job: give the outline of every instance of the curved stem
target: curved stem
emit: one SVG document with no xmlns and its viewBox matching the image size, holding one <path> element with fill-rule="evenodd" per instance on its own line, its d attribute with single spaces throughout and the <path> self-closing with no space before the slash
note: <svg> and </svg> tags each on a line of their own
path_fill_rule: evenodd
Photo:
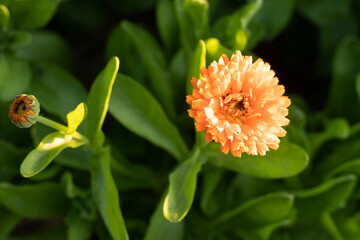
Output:
<svg viewBox="0 0 360 240">
<path fill-rule="evenodd" d="M 39 122 L 49 127 L 53 128 L 62 132 L 67 133 L 68 129 L 69 128 L 65 126 L 54 121 L 41 116 L 38 116 L 37 121 L 38 122 Z"/>
<path fill-rule="evenodd" d="M 54 121 L 41 116 L 38 116 L 37 121 L 47 126 L 57 130 L 64 133 L 64 134 L 68 134 L 68 127 L 58 123 Z M 89 142 L 87 138 L 78 132 L 76 131 L 73 133 L 72 133 L 75 138 L 79 140 L 83 141 L 86 143 L 88 143 Z"/>
</svg>

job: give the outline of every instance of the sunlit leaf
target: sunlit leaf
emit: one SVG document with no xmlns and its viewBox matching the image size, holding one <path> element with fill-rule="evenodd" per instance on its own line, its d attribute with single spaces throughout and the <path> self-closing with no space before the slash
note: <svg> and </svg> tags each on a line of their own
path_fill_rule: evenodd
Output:
<svg viewBox="0 0 360 240">
<path fill-rule="evenodd" d="M 165 199 L 163 209 L 164 215 L 169 221 L 174 222 L 180 222 L 186 215 L 190 209 L 194 198 L 196 188 L 197 178 L 198 173 L 201 169 L 201 167 L 205 160 L 199 150 L 196 150 L 191 157 L 181 164 L 170 174 L 169 179 L 169 190 L 167 195 Z"/>
<path fill-rule="evenodd" d="M 67 115 L 68 130 L 67 134 L 72 134 L 76 131 L 78 127 L 86 117 L 86 106 L 84 103 L 80 103 L 76 108 L 76 109 L 69 113 Z"/>
<path fill-rule="evenodd" d="M 101 135 L 101 128 L 108 110 L 108 107 L 113 85 L 118 71 L 120 63 L 118 57 L 113 57 L 108 63 L 105 68 L 96 78 L 91 87 L 88 98 L 87 102 L 88 110 L 88 114 L 86 123 L 85 128 L 85 136 L 92 142 L 99 142 Z"/>
<path fill-rule="evenodd" d="M 159 202 L 150 220 L 149 226 L 145 234 L 144 240 L 151 240 L 155 239 L 160 240 L 166 240 L 170 239 L 175 240 L 182 240 L 184 236 L 184 224 L 185 226 L 184 222 L 174 223 L 168 221 L 164 216 L 163 212 L 164 196 Z"/>
<path fill-rule="evenodd" d="M 76 148 L 86 143 L 83 140 L 77 139 L 72 135 L 66 135 L 60 132 L 55 132 L 48 135 L 41 141 L 37 147 L 28 154 L 22 163 L 20 169 L 21 174 L 25 177 L 30 177 L 38 173 L 47 167 L 58 154 L 67 147 Z"/>
</svg>

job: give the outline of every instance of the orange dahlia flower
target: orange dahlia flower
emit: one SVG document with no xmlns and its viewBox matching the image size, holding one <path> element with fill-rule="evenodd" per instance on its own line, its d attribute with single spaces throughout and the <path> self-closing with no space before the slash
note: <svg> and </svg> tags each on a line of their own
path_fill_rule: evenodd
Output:
<svg viewBox="0 0 360 240">
<path fill-rule="evenodd" d="M 243 56 L 239 50 L 231 56 L 230 62 L 226 55 L 222 55 L 217 63 L 215 60 L 208 68 L 201 68 L 201 74 L 203 79 L 192 78 L 191 82 L 194 87 L 192 95 L 188 95 L 186 101 L 192 108 L 188 110 L 190 117 L 194 118 L 197 131 L 202 131 L 206 130 L 205 138 L 209 142 L 213 140 L 220 143 L 221 151 L 227 154 L 230 150 L 234 156 L 240 157 L 243 152 L 253 155 L 265 155 L 269 148 L 276 149 L 279 147 L 279 137 L 285 136 L 286 132 L 282 127 L 289 124 L 287 107 L 292 103 L 288 97 L 283 96 L 285 89 L 283 85 L 278 85 L 278 79 L 275 75 L 275 72 L 270 69 L 270 65 L 259 59 L 253 63 L 251 56 Z"/>
</svg>

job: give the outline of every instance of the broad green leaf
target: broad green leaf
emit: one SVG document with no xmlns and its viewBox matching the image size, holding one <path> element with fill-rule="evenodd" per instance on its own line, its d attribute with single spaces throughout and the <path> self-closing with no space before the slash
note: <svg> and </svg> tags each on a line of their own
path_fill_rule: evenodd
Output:
<svg viewBox="0 0 360 240">
<path fill-rule="evenodd" d="M 1 4 L 0 5 L 0 29 L 2 30 L 7 28 L 10 22 L 10 13 L 8 9 L 5 5 Z"/>
<path fill-rule="evenodd" d="M 31 71 L 28 63 L 22 60 L 17 59 L 11 56 L 3 54 L 0 54 L 0 100 L 4 101 L 8 101 L 12 100 L 19 94 L 23 93 L 29 86 L 31 78 Z"/>
<path fill-rule="evenodd" d="M 207 62 L 218 61 L 222 54 L 226 54 L 229 58 L 233 53 L 233 52 L 222 45 L 218 39 L 214 38 L 210 38 L 205 41 L 206 45 L 206 50 Z"/>
<path fill-rule="evenodd" d="M 152 239 L 161 240 L 169 240 L 167 239 L 176 240 L 182 240 L 184 237 L 184 230 L 185 226 L 184 222 L 174 223 L 170 222 L 164 217 L 163 212 L 164 196 L 159 202 L 152 216 L 151 217 L 149 225 L 145 234 L 144 240 L 154 240 Z"/>
<path fill-rule="evenodd" d="M 270 40 L 277 36 L 287 25 L 292 17 L 295 5 L 295 0 L 264 0 L 262 6 L 255 15 L 253 21 L 261 24 L 264 29 L 264 35 L 265 39 Z M 250 23 L 249 28 L 252 35 L 252 26 Z"/>
<path fill-rule="evenodd" d="M 190 63 L 189 65 L 188 76 L 186 80 L 186 84 L 187 94 L 191 94 L 192 92 L 193 87 L 191 83 L 192 76 L 198 79 L 202 79 L 201 73 L 200 72 L 201 68 L 206 67 L 206 48 L 204 40 L 200 40 L 195 50 Z"/>
<path fill-rule="evenodd" d="M 55 132 L 48 135 L 41 141 L 37 147 L 28 154 L 22 163 L 20 169 L 21 174 L 25 177 L 29 177 L 33 176 L 41 171 L 46 168 L 59 153 L 67 147 L 76 148 L 86 143 L 83 140 L 75 138 L 75 134 L 71 135 L 66 135 L 60 132 Z"/>
<path fill-rule="evenodd" d="M 158 1 L 156 8 L 156 21 L 158 30 L 162 41 L 168 50 L 172 52 L 174 51 L 178 43 L 178 28 L 175 16 L 175 12 L 174 5 L 173 1 L 167 0 L 160 0 L 162 1 Z"/>
<path fill-rule="evenodd" d="M 139 54 L 145 66 L 151 81 L 151 85 L 155 95 L 164 108 L 171 118 L 175 118 L 175 111 L 174 94 L 171 82 L 167 72 L 166 60 L 164 55 L 160 47 L 154 38 L 150 34 L 140 27 L 127 21 L 121 22 L 121 25 L 123 30 L 129 37 L 135 48 Z"/>
<path fill-rule="evenodd" d="M 299 146 L 285 141 L 281 141 L 279 149 L 275 150 L 271 150 L 264 156 L 257 155 L 255 156 L 243 153 L 240 158 L 232 156 L 231 153 L 225 154 L 220 152 L 220 145 L 213 143 L 209 144 L 207 149 L 205 150 L 205 154 L 209 157 L 209 161 L 215 164 L 215 165 L 225 167 L 238 172 L 252 176 L 264 178 L 284 178 L 296 175 L 305 169 L 309 161 L 307 153 Z"/>
<path fill-rule="evenodd" d="M 34 31 L 29 33 L 30 37 L 30 41 L 26 44 L 24 44 L 14 49 L 16 57 L 26 60 L 33 61 L 48 61 L 54 64 L 56 64 L 67 69 L 71 68 L 71 53 L 70 49 L 65 41 L 57 34 L 52 32 L 42 31 Z"/>
<path fill-rule="evenodd" d="M 118 57 L 113 57 L 108 63 L 105 68 L 96 78 L 94 82 L 91 87 L 88 97 L 87 103 L 88 109 L 88 114 L 86 123 L 85 128 L 85 136 L 92 142 L 97 142 L 101 137 L 101 128 L 108 110 L 108 107 L 113 85 L 118 71 L 120 63 Z"/>
<path fill-rule="evenodd" d="M 347 201 L 347 200 L 352 193 L 356 185 L 357 181 L 356 175 L 349 175 L 341 176 L 337 178 L 327 180 L 319 185 L 312 188 L 308 189 L 301 190 L 294 192 L 296 199 L 296 206 L 298 209 L 298 216 L 299 220 L 303 220 L 310 219 L 315 216 L 324 212 L 331 212 L 338 209 L 341 204 Z"/>
<path fill-rule="evenodd" d="M 90 173 L 91 173 L 91 188 L 93 197 L 99 211 L 105 224 L 113 239 L 118 240 L 124 240 L 128 239 L 128 235 L 122 215 L 119 203 L 118 191 L 111 173 L 110 166 L 110 148 L 108 147 L 101 153 L 97 156 L 92 156 L 91 162 L 92 166 Z"/>
<path fill-rule="evenodd" d="M 327 113 L 332 117 L 345 117 L 352 123 L 359 121 L 360 117 L 360 106 L 358 98 L 356 94 L 355 85 L 355 80 L 360 68 L 360 39 L 353 37 L 345 37 L 338 46 L 335 52 L 333 67 L 333 77 L 329 97 L 327 104 Z"/>
<path fill-rule="evenodd" d="M 274 228 L 287 224 L 288 220 L 291 216 L 294 200 L 294 196 L 286 193 L 271 193 L 273 194 L 268 194 L 244 203 L 234 209 L 224 213 L 214 220 L 204 226 L 203 231 L 211 231 L 212 229 L 221 230 L 228 230 L 234 228 L 244 236 L 250 239 L 267 239 Z"/>
<path fill-rule="evenodd" d="M 168 119 L 160 105 L 149 92 L 132 78 L 119 74 L 114 84 L 112 96 L 110 100 L 109 109 L 110 113 L 122 124 L 127 128 L 136 134 L 163 148 L 175 157 L 179 161 L 184 158 L 188 150 L 186 145 L 179 132 L 173 124 Z"/>
<path fill-rule="evenodd" d="M 10 11 L 15 27 L 20 28 L 33 29 L 37 28 L 44 27 L 54 15 L 61 0 L 9 0 L 8 7 Z"/>
<path fill-rule="evenodd" d="M 76 108 L 76 109 L 69 113 L 67 115 L 68 130 L 67 134 L 72 134 L 76 131 L 78 127 L 86 117 L 86 106 L 84 103 L 80 103 Z"/>
<path fill-rule="evenodd" d="M 0 208 L 0 217 L 1 215 L 0 222 L 0 240 L 7 240 L 9 235 L 19 222 L 20 222 L 21 218 L 20 216 L 13 213 L 1 207 Z"/>
<path fill-rule="evenodd" d="M 351 0 L 344 0 L 340 1 L 334 0 L 315 0 L 317 1 L 309 0 L 301 0 L 298 5 L 298 9 L 310 20 L 317 25 L 321 27 L 329 26 L 334 23 L 346 17 L 351 11 Z"/>
<path fill-rule="evenodd" d="M 33 79 L 30 87 L 30 91 L 39 101 L 42 108 L 64 120 L 67 113 L 71 111 L 81 102 L 85 102 L 87 94 L 85 89 L 78 80 L 65 70 L 50 63 L 40 62 L 33 65 Z"/>
<path fill-rule="evenodd" d="M 58 184 L 50 182 L 43 182 L 38 184 L 20 185 L 14 185 L 7 183 L 0 183 L 0 200 L 1 204 L 11 211 L 21 216 L 29 218 L 46 218 L 58 216 L 63 216 L 68 210 L 70 206 L 70 203 L 61 189 Z"/>
<path fill-rule="evenodd" d="M 163 208 L 164 216 L 171 222 L 180 222 L 187 214 L 191 207 L 194 198 L 196 187 L 197 180 L 197 176 L 205 160 L 200 151 L 201 150 L 196 149 L 192 156 L 188 158 L 185 162 L 181 163 L 169 176 L 169 190 L 167 195 L 165 199 Z"/>
</svg>

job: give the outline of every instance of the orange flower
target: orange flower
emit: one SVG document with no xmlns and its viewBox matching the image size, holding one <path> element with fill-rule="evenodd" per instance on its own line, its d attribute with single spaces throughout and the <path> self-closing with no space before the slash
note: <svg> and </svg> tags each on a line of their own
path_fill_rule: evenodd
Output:
<svg viewBox="0 0 360 240">
<path fill-rule="evenodd" d="M 270 69 L 270 65 L 259 59 L 253 63 L 251 56 L 243 56 L 239 50 L 231 56 L 230 62 L 226 55 L 222 55 L 217 63 L 215 60 L 208 68 L 201 68 L 201 74 L 203 79 L 192 78 L 191 82 L 194 87 L 192 95 L 188 95 L 186 101 L 192 108 L 188 110 L 190 117 L 194 118 L 197 131 L 202 131 L 206 130 L 205 138 L 209 142 L 213 140 L 220 143 L 221 151 L 227 154 L 230 150 L 234 156 L 240 157 L 243 152 L 253 155 L 265 155 L 269 148 L 276 149 L 279 147 L 279 137 L 285 136 L 286 132 L 282 127 L 289 124 L 289 120 L 286 117 L 288 113 L 287 107 L 292 103 L 288 97 L 283 96 L 285 89 L 283 85 L 278 85 L 278 78 L 274 77 L 276 73 Z"/>
</svg>

